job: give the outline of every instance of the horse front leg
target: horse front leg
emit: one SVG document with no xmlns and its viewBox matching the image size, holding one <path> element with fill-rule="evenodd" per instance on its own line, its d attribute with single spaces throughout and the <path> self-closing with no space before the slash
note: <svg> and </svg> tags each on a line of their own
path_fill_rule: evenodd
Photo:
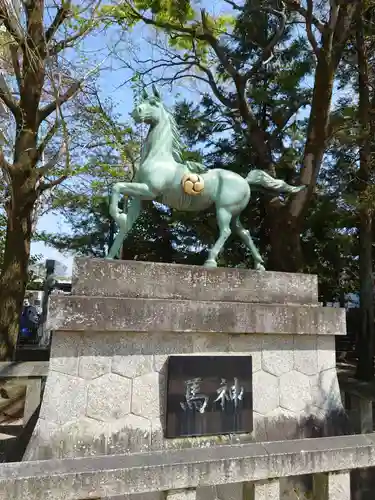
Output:
<svg viewBox="0 0 375 500">
<path fill-rule="evenodd" d="M 119 252 L 124 241 L 141 212 L 142 204 L 142 200 L 148 200 L 156 198 L 157 194 L 152 191 L 146 184 L 140 183 L 133 183 L 125 182 L 115 184 L 113 188 L 110 204 L 110 214 L 118 225 L 119 227 L 119 231 L 107 255 L 107 259 L 112 259 L 118 256 Z M 129 203 L 127 213 L 122 212 L 118 207 L 119 200 L 121 195 L 127 195 L 132 197 Z"/>
</svg>

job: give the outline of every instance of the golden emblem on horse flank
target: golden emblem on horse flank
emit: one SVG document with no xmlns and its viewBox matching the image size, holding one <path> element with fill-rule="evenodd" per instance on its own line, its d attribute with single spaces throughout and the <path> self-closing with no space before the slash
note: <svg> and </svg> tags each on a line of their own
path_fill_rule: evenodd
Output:
<svg viewBox="0 0 375 500">
<path fill-rule="evenodd" d="M 194 195 L 192 196 L 198 195 L 202 193 L 204 189 L 204 182 L 203 178 L 199 175 L 194 173 L 187 173 L 189 174 L 185 174 L 182 178 L 182 187 L 184 192 L 189 195 Z"/>
</svg>

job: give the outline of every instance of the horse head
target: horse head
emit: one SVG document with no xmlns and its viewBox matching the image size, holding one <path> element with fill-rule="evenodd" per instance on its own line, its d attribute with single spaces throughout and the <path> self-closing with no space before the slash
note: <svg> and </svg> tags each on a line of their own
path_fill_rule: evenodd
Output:
<svg viewBox="0 0 375 500">
<path fill-rule="evenodd" d="M 136 106 L 132 113 L 132 116 L 135 121 L 139 123 L 142 122 L 152 125 L 159 123 L 161 119 L 165 112 L 165 109 L 161 100 L 160 94 L 154 85 L 152 87 L 153 92 L 151 96 L 148 95 L 146 90 L 143 89 L 140 103 Z"/>
</svg>

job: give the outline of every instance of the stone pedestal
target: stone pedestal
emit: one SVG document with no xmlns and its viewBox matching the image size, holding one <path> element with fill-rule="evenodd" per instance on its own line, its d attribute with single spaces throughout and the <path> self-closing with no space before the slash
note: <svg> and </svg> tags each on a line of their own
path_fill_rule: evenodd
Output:
<svg viewBox="0 0 375 500">
<path fill-rule="evenodd" d="M 49 314 L 49 322 L 53 335 L 50 370 L 39 420 L 26 454 L 27 459 L 122 453 L 181 446 L 196 446 L 245 440 L 266 440 L 285 439 L 305 436 L 328 424 L 342 409 L 335 367 L 335 335 L 345 334 L 344 312 L 338 309 L 319 307 L 317 300 L 317 280 L 313 276 L 226 269 L 209 270 L 196 267 L 134 262 L 77 259 L 74 271 L 72 296 L 52 296 Z M 254 433 L 250 435 L 232 437 L 198 438 L 165 440 L 163 436 L 165 380 L 165 364 L 170 354 L 231 354 L 252 355 L 253 367 Z"/>
<path fill-rule="evenodd" d="M 49 324 L 53 332 L 50 368 L 39 420 L 24 459 L 41 459 L 127 453 L 175 447 L 212 446 L 222 444 L 255 440 L 277 440 L 331 433 L 331 422 L 340 433 L 338 421 L 343 413 L 335 365 L 335 335 L 345 335 L 345 314 L 341 309 L 320 307 L 317 298 L 317 281 L 315 276 L 220 268 L 211 270 L 198 267 L 92 259 L 77 259 L 75 264 L 72 296 L 51 296 Z M 166 381 L 166 361 L 171 354 L 198 355 L 231 355 L 253 355 L 253 379 L 254 433 L 246 435 L 175 439 L 165 439 L 163 435 Z"/>
</svg>

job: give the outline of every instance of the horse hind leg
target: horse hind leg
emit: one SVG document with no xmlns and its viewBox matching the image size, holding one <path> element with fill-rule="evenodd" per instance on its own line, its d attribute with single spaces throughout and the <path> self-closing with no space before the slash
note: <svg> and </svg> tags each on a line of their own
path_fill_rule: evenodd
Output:
<svg viewBox="0 0 375 500">
<path fill-rule="evenodd" d="M 242 223 L 240 222 L 239 217 L 235 217 L 232 221 L 231 225 L 233 233 L 236 234 L 250 251 L 252 255 L 255 262 L 254 269 L 258 271 L 263 271 L 265 270 L 263 258 L 261 256 L 253 240 L 249 231 L 243 227 Z"/>
<path fill-rule="evenodd" d="M 217 258 L 220 252 L 223 248 L 225 244 L 231 233 L 230 223 L 232 219 L 232 215 L 227 209 L 221 208 L 217 210 L 216 217 L 220 233 L 219 237 L 209 252 L 208 258 L 205 263 L 203 267 L 210 268 L 217 267 Z"/>
</svg>

